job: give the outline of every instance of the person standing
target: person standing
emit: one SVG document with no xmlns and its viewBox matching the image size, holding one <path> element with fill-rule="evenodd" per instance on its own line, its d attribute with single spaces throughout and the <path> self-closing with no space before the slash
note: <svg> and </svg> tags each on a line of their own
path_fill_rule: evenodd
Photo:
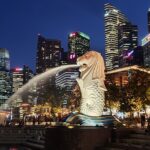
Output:
<svg viewBox="0 0 150 150">
<path fill-rule="evenodd" d="M 141 115 L 141 127 L 144 128 L 145 126 L 145 115 L 143 115 L 145 114 Z"/>
</svg>

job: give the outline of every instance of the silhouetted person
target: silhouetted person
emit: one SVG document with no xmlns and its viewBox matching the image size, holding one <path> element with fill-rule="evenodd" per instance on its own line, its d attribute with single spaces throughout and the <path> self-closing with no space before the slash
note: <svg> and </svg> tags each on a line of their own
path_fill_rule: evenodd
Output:
<svg viewBox="0 0 150 150">
<path fill-rule="evenodd" d="M 34 116 L 33 117 L 33 125 L 35 125 L 36 120 Z"/>
<path fill-rule="evenodd" d="M 144 131 L 149 134 L 150 134 L 150 116 L 147 121 L 148 122 L 147 127 L 148 128 Z"/>
<path fill-rule="evenodd" d="M 38 126 L 40 124 L 41 116 L 40 114 L 37 119 L 38 123 Z"/>
<path fill-rule="evenodd" d="M 145 124 L 145 115 L 141 115 L 141 127 L 144 128 Z"/>
</svg>

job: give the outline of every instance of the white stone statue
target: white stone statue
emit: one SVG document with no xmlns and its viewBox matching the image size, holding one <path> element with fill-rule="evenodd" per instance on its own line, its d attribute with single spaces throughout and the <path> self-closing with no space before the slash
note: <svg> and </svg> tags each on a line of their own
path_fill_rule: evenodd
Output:
<svg viewBox="0 0 150 150">
<path fill-rule="evenodd" d="M 101 116 L 103 111 L 105 97 L 104 99 L 104 93 L 106 90 L 106 88 L 104 84 L 105 76 L 104 69 L 105 71 L 104 61 L 100 53 L 99 53 L 95 51 L 90 51 L 85 54 L 77 59 L 77 65 L 81 66 L 80 67 L 79 70 L 81 74 L 80 73 L 80 78 L 77 79 L 81 92 L 81 98 L 80 109 L 80 113 L 89 116 Z"/>
</svg>

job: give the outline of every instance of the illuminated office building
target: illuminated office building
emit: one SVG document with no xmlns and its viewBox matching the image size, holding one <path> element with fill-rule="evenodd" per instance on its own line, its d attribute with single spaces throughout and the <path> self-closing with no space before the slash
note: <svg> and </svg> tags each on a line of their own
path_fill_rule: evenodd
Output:
<svg viewBox="0 0 150 150">
<path fill-rule="evenodd" d="M 144 49 L 144 66 L 150 68 L 150 33 L 142 39 L 142 45 Z"/>
<path fill-rule="evenodd" d="M 142 46 L 139 46 L 134 49 L 130 49 L 125 51 L 124 50 L 121 56 L 119 58 L 120 67 L 125 67 L 135 65 L 142 66 L 140 67 L 144 66 L 144 61 L 143 57 L 144 58 L 143 56 L 144 50 Z"/>
<path fill-rule="evenodd" d="M 119 26 L 118 29 L 118 40 L 119 52 L 121 55 L 121 52 L 131 49 L 135 49 L 138 45 L 138 29 L 137 25 L 133 25 L 130 23 L 126 23 L 124 24 Z"/>
<path fill-rule="evenodd" d="M 4 48 L 0 48 L 0 70 L 2 70 L 9 71 L 10 69 L 10 58 L 8 50 Z"/>
<path fill-rule="evenodd" d="M 69 56 L 68 57 L 69 63 L 75 63 L 77 58 L 78 57 L 84 54 L 88 51 L 89 51 L 90 47 L 90 37 L 86 34 L 82 32 L 73 32 L 69 34 L 68 39 L 68 52 Z"/>
<path fill-rule="evenodd" d="M 30 66 L 24 65 L 23 68 L 23 84 L 26 84 L 28 81 L 34 77 L 34 73 L 33 72 L 29 67 Z"/>
<path fill-rule="evenodd" d="M 106 64 L 106 68 L 107 70 L 111 70 L 115 68 L 119 67 L 119 64 L 118 59 L 114 64 L 113 60 L 116 56 L 117 58 L 119 54 L 118 51 L 118 26 L 127 22 L 128 22 L 128 20 L 122 12 L 112 5 L 108 3 L 106 4 L 105 5 L 105 12 L 104 16 L 105 22 L 105 50 Z"/>
<path fill-rule="evenodd" d="M 118 28 L 118 52 L 119 56 L 118 54 L 119 60 L 119 67 L 123 67 L 126 63 L 123 62 L 127 60 L 125 58 L 124 60 L 124 55 L 126 54 L 130 54 L 130 50 L 131 52 L 135 50 L 138 45 L 138 29 L 137 25 L 133 25 L 130 23 L 124 23 L 126 24 L 119 25 Z"/>
<path fill-rule="evenodd" d="M 10 58 L 8 50 L 3 48 L 0 48 L 0 105 L 4 104 L 7 99 L 11 96 L 12 92 L 12 84 L 11 80 L 10 65 Z"/>
<path fill-rule="evenodd" d="M 23 85 L 23 68 L 16 67 L 16 68 L 11 69 L 12 75 L 12 80 L 13 90 L 12 88 L 13 93 L 17 92 L 19 88 L 21 88 Z"/>
<path fill-rule="evenodd" d="M 11 71 L 12 76 L 12 80 L 13 90 L 12 88 L 13 93 L 17 92 L 19 88 L 20 88 L 25 84 L 31 79 L 32 79 L 34 75 L 33 76 L 33 71 L 26 65 L 22 66 L 24 67 L 20 67 L 12 68 Z"/>
<path fill-rule="evenodd" d="M 61 55 L 63 51 L 63 48 L 61 48 L 61 41 L 52 39 L 48 39 L 44 37 L 43 37 L 40 35 L 38 35 L 37 53 L 36 64 L 36 74 L 38 74 L 46 71 L 47 69 L 59 66 L 61 63 Z"/>
<path fill-rule="evenodd" d="M 79 76 L 79 71 L 77 69 L 73 69 L 69 70 L 68 68 L 68 70 L 60 72 L 61 73 L 56 74 L 56 75 L 55 79 L 56 78 L 55 82 L 57 83 L 55 83 L 57 87 L 61 88 L 65 88 L 67 91 L 71 91 L 73 87 L 76 83 L 77 82 L 76 80 Z"/>
</svg>

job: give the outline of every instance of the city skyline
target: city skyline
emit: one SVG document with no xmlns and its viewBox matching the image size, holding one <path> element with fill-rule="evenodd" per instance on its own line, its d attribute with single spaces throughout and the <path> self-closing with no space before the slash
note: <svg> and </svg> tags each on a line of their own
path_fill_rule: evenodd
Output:
<svg viewBox="0 0 150 150">
<path fill-rule="evenodd" d="M 63 2 L 56 1 L 50 0 L 51 1 L 46 0 L 42 1 L 38 0 L 32 0 L 32 2 L 23 0 L 20 3 L 16 0 L 12 1 L 6 0 L 7 1 L 1 0 L 0 11 L 1 24 L 0 33 L 0 47 L 5 48 L 9 50 L 10 54 L 11 67 L 19 66 L 21 67 L 25 64 L 31 66 L 32 69 L 35 70 L 35 66 L 37 47 L 37 34 L 39 33 L 44 36 L 48 38 L 52 38 L 57 39 L 62 41 L 62 46 L 66 51 L 68 50 L 67 45 L 67 37 L 70 32 L 79 31 L 83 32 L 87 34 L 91 37 L 91 49 L 99 50 L 104 56 L 104 51 L 105 47 L 104 42 L 104 3 L 110 3 L 116 7 L 124 13 L 129 19 L 134 24 L 138 25 L 139 31 L 139 44 L 141 43 L 141 39 L 148 33 L 147 20 L 147 13 L 150 6 L 150 2 L 146 0 L 140 0 L 136 3 L 132 1 L 126 0 L 122 0 L 122 4 L 118 1 L 110 0 L 104 0 L 100 1 L 94 0 L 95 1 L 77 0 L 78 1 L 72 0 L 63 0 Z"/>
</svg>

